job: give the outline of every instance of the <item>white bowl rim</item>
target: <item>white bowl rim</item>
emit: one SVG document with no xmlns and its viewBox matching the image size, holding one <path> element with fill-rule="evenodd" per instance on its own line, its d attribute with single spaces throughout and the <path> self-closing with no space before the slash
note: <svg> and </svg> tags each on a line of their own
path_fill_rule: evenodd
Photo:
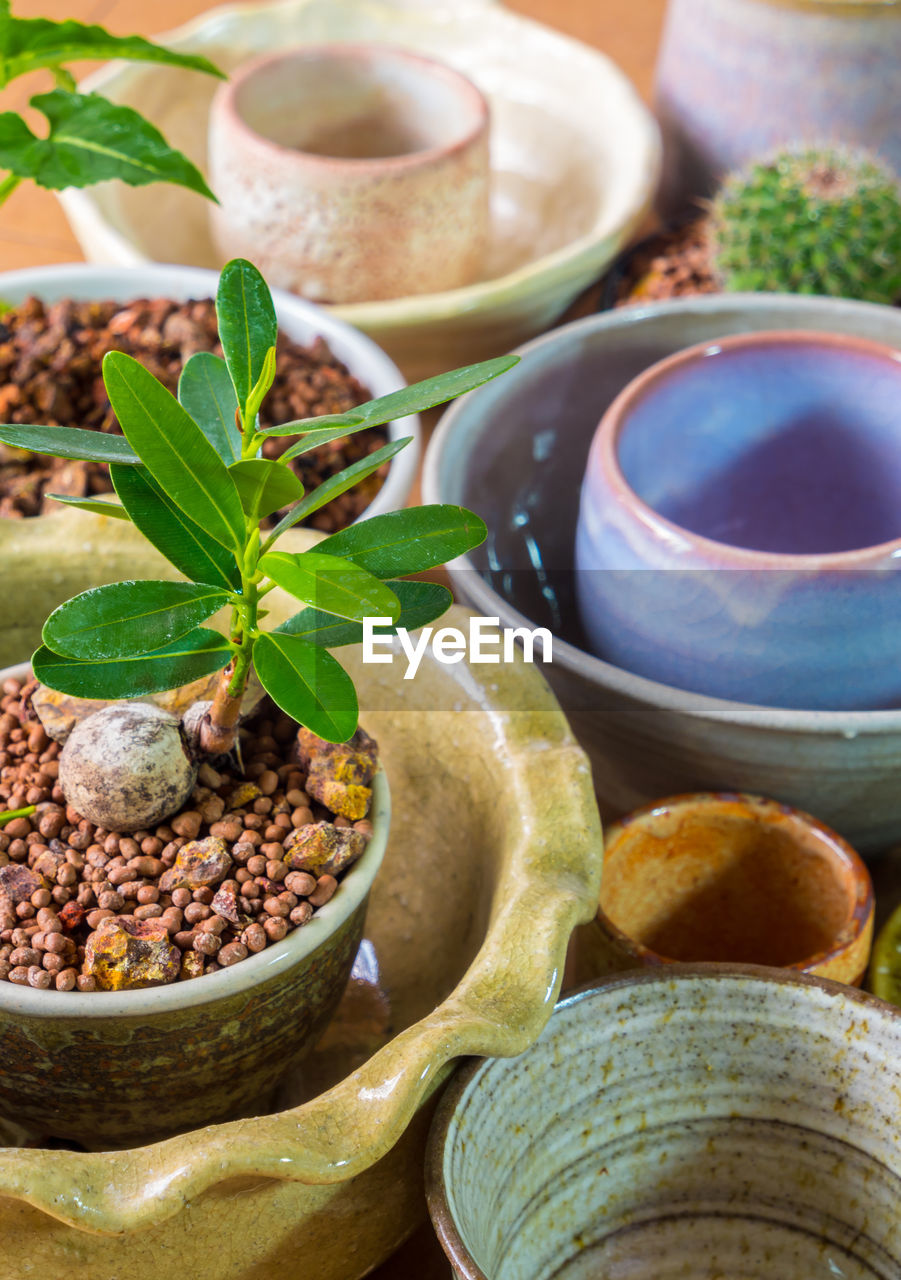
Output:
<svg viewBox="0 0 901 1280">
<path fill-rule="evenodd" d="M 547 39 L 581 57 L 592 56 L 600 74 L 617 83 L 632 110 L 635 124 L 641 123 L 647 155 L 630 197 L 622 200 L 630 212 L 610 225 L 602 222 L 566 245 L 500 276 L 447 291 L 388 300 L 336 305 L 328 309 L 349 323 L 388 334 L 394 329 L 426 320 L 430 323 L 453 318 L 486 305 L 502 306 L 525 294 L 546 277 L 566 266 L 571 274 L 579 275 L 581 264 L 608 262 L 607 241 L 619 233 L 629 233 L 638 225 L 650 205 L 658 184 L 662 163 L 662 139 L 659 126 L 625 73 L 601 50 L 503 7 L 497 0 L 456 0 L 456 4 L 491 10 L 511 26 L 511 39 L 521 27 L 540 28 Z M 263 6 L 246 2 L 219 5 L 154 38 L 159 42 L 176 49 L 191 44 L 205 28 L 257 12 L 261 8 L 289 7 L 291 0 L 264 0 Z M 101 214 L 87 189 L 70 188 L 58 193 L 64 208 L 79 219 L 98 223 L 119 252 L 132 258 L 136 265 L 151 261 Z M 81 92 L 101 92 L 110 81 L 135 70 L 119 62 L 92 73 L 78 84 Z"/>
<path fill-rule="evenodd" d="M 553 642 L 554 662 L 588 682 L 635 703 L 653 706 L 659 712 L 746 729 L 849 738 L 895 734 L 901 730 L 901 708 L 864 711 L 817 711 L 775 707 L 724 699 L 687 691 L 626 671 L 555 635 Z M 692 297 L 647 304 L 593 314 L 564 324 L 515 348 L 526 370 L 529 355 L 564 344 L 578 334 L 635 326 L 646 320 L 693 313 L 700 316 L 725 311 L 774 309 L 779 311 L 815 314 L 834 310 L 837 323 L 843 311 L 874 318 L 886 310 L 881 304 L 815 296 L 735 292 Z M 464 573 L 466 590 L 474 608 L 487 616 L 499 615 L 503 624 L 529 628 L 535 624 L 490 588 L 470 556 L 463 555 L 445 566 L 454 582 Z M 442 454 L 459 419 L 466 414 L 470 397 L 479 394 L 478 389 L 460 398 L 445 411 L 427 449 L 421 476 L 424 502 L 447 501 L 440 488 Z"/>
<path fill-rule="evenodd" d="M 382 863 L 388 841 L 391 812 L 390 792 L 385 772 L 380 765 L 373 782 L 373 796 L 370 816 L 374 832 L 361 858 L 344 874 L 333 897 L 315 911 L 308 923 L 288 934 L 282 941 L 268 945 L 264 951 L 201 978 L 137 990 L 118 992 L 62 992 L 36 989 L 6 981 L 0 982 L 0 1016 L 14 1015 L 37 1019 L 67 1018 L 134 1020 L 195 1008 L 247 992 L 275 978 L 315 953 L 366 899 Z M 0 671 L 0 680 L 11 676 L 22 677 L 30 673 L 30 663 L 21 663 Z"/>
<path fill-rule="evenodd" d="M 0 299 L 16 302 L 30 293 L 40 296 L 41 289 L 52 289 L 55 297 L 76 296 L 90 284 L 93 298 L 114 297 L 124 303 L 155 290 L 158 296 L 215 297 L 220 272 L 212 268 L 152 262 L 133 266 L 72 262 L 23 268 L 0 273 Z M 350 372 L 370 387 L 374 398 L 408 386 L 396 364 L 374 340 L 331 311 L 287 291 L 275 288 L 271 289 L 280 329 L 296 341 L 309 342 L 317 333 L 325 339 L 336 358 L 346 364 Z M 413 486 L 418 466 L 422 434 L 419 415 L 410 415 L 389 423 L 387 429 L 391 443 L 408 436 L 412 442 L 389 462 L 388 474 L 378 493 L 357 519 L 362 519 L 403 508 Z M 305 331 L 300 339 L 295 336 L 299 329 Z"/>
</svg>

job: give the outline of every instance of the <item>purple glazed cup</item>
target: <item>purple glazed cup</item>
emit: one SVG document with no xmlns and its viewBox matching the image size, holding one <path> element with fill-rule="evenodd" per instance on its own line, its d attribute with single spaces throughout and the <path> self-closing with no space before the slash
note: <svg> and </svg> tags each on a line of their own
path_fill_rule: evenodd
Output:
<svg viewBox="0 0 901 1280">
<path fill-rule="evenodd" d="M 604 415 L 593 441 L 582 489 L 576 544 L 577 592 L 583 625 L 597 654 L 627 670 L 671 686 L 743 702 L 812 710 L 864 710 L 901 706 L 901 355 L 877 343 L 837 335 L 801 331 L 743 334 L 690 348 L 650 367 L 623 390 Z"/>
</svg>

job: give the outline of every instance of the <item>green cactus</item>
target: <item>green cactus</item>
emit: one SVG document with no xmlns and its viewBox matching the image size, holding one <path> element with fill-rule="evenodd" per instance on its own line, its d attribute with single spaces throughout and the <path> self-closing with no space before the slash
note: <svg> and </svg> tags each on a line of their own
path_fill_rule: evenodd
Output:
<svg viewBox="0 0 901 1280">
<path fill-rule="evenodd" d="M 723 289 L 832 295 L 890 304 L 901 297 L 901 188 L 894 174 L 878 159 L 869 153 L 826 149 L 789 150 L 727 178 L 711 206 L 711 261 Z"/>
</svg>

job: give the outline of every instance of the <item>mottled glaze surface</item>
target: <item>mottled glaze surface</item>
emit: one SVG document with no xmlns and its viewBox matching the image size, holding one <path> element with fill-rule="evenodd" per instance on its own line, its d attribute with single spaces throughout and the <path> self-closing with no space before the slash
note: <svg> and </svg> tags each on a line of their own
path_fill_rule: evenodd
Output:
<svg viewBox="0 0 901 1280">
<path fill-rule="evenodd" d="M 213 10 L 164 39 L 176 48 L 204 54 L 229 73 L 249 58 L 283 49 L 327 42 L 381 42 L 441 60 L 471 79 L 488 99 L 491 115 L 491 220 L 489 244 L 479 280 L 459 288 L 385 301 L 349 303 L 334 308 L 340 316 L 371 335 L 396 359 L 411 380 L 501 353 L 548 327 L 599 274 L 637 229 L 653 197 L 659 174 L 659 130 L 628 79 L 602 53 L 485 0 L 400 4 L 382 0 L 267 0 Z M 209 231 L 207 201 L 173 186 L 147 191 L 111 185 L 63 194 L 62 203 L 89 260 L 133 265 L 151 260 L 217 266 Z M 88 87 L 139 109 L 199 165 L 205 168 L 209 108 L 216 84 L 209 78 L 171 68 L 116 64 L 91 77 Z"/>
<path fill-rule="evenodd" d="M 479 278 L 489 241 L 489 109 L 483 96 L 470 81 L 442 63 L 383 45 L 313 45 L 252 60 L 219 87 L 210 111 L 209 161 L 211 185 L 220 203 L 209 207 L 213 240 L 222 259 L 250 256 L 270 283 L 317 302 L 344 303 L 374 301 L 459 288 Z"/>
<path fill-rule="evenodd" d="M 445 414 L 428 450 L 422 487 L 426 500 L 462 503 L 480 512 L 491 530 L 485 545 L 450 568 L 457 594 L 483 616 L 500 616 L 505 625 L 549 627 L 555 634 L 553 664 L 544 668 L 592 761 L 598 796 L 606 813 L 616 817 L 661 796 L 706 789 L 734 789 L 772 796 L 817 815 L 863 852 L 881 849 L 901 838 L 901 795 L 897 783 L 897 761 L 901 747 L 901 709 L 870 712 L 796 712 L 691 694 L 634 675 L 592 655 L 578 619 L 572 570 L 579 491 L 596 425 L 616 395 L 643 369 L 683 348 L 732 333 L 793 329 L 845 333 L 901 347 L 901 313 L 894 309 L 832 299 L 755 295 L 720 295 L 608 312 L 564 326 L 521 348 L 522 361 L 514 370 L 453 406 Z"/>
<path fill-rule="evenodd" d="M 305 1280 L 355 1280 L 396 1248 L 424 1213 L 421 1186 L 424 1139 L 434 1091 L 459 1055 L 518 1053 L 540 1033 L 559 990 L 566 947 L 573 926 L 592 917 L 599 885 L 602 841 L 587 761 L 537 670 L 520 662 L 501 667 L 444 666 L 428 657 L 414 681 L 403 681 L 404 663 L 365 667 L 354 649 L 340 653 L 358 686 L 365 725 L 377 739 L 392 789 L 392 838 L 370 900 L 366 934 L 347 995 L 320 1044 L 278 1099 L 283 1110 L 268 1115 L 269 1099 L 260 1099 L 250 1118 L 196 1130 L 161 1143 L 101 1155 L 11 1148 L 0 1151 L 0 1257 L 20 1257 L 23 1235 L 35 1270 L 79 1280 L 110 1276 L 133 1280 L 157 1269 L 177 1240 L 178 1266 L 197 1280 L 263 1280 L 275 1271 Z M 81 552 L 48 572 L 32 559 L 9 571 L 44 583 L 43 592 L 69 595 L 95 580 L 105 521 L 93 537 L 82 531 Z M 131 548 L 133 573 L 156 575 L 159 557 Z M 269 598 L 275 622 L 296 607 L 275 591 Z M 468 615 L 459 609 L 446 621 L 465 628 Z M 21 1130 L 7 1125 L 9 1142 L 22 1140 Z M 17 599 L 28 594 L 9 580 Z"/>
<path fill-rule="evenodd" d="M 578 932 L 579 981 L 625 969 L 683 961 L 754 963 L 795 969 L 858 985 L 867 966 L 873 932 L 874 898 L 871 876 L 855 851 L 835 833 L 807 814 L 764 798 L 735 794 L 702 793 L 665 799 L 627 816 L 605 831 L 605 863 L 598 915 Z"/>
<path fill-rule="evenodd" d="M 898 591 L 901 545 L 901 441 L 896 412 L 901 393 L 901 353 L 889 347 L 835 335 L 786 331 L 731 336 L 689 348 L 644 371 L 618 395 L 600 422 L 588 457 L 575 542 L 576 590 L 582 622 L 595 653 L 616 665 L 665 684 L 720 698 L 811 710 L 867 710 L 901 705 L 901 679 L 896 660 L 901 607 Z"/>
<path fill-rule="evenodd" d="M 656 105 L 664 132 L 665 152 L 661 205 L 671 215 L 693 196 L 710 194 L 719 176 L 760 153 L 791 143 L 846 143 L 876 150 L 901 173 L 901 132 L 895 112 L 887 107 L 901 94 L 901 5 L 897 0 L 856 0 L 852 3 L 829 0 L 670 0 L 658 59 Z"/>
<path fill-rule="evenodd" d="M 432 1134 L 427 1172 L 430 1212 L 456 1275 L 467 1280 L 586 1280 L 590 1277 L 628 1275 L 631 1280 L 712 1280 L 739 1275 L 748 1280 L 807 1280 L 834 1275 L 856 1280 L 895 1275 L 901 1266 L 897 1221 L 901 1152 L 897 1118 L 901 1094 L 901 1020 L 898 1009 L 834 983 L 755 967 L 678 967 L 619 976 L 562 1002 L 536 1045 L 514 1062 L 477 1063 L 458 1076 L 442 1099 Z"/>
</svg>

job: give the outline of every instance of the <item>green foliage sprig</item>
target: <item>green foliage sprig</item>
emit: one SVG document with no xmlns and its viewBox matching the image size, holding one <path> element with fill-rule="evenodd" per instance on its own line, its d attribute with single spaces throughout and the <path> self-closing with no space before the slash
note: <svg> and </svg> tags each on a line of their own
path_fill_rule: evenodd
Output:
<svg viewBox="0 0 901 1280">
<path fill-rule="evenodd" d="M 173 182 L 215 199 L 199 170 L 181 152 L 171 147 L 160 132 L 132 108 L 111 102 L 97 93 L 80 94 L 66 63 L 82 59 L 124 59 L 170 65 L 222 77 L 222 73 L 204 57 L 177 53 L 137 36 L 114 36 L 98 25 L 87 25 L 71 19 L 17 18 L 10 13 L 10 0 L 0 0 L 0 90 L 21 75 L 42 69 L 52 73 L 56 88 L 30 98 L 30 105 L 46 117 L 47 135 L 37 136 L 17 112 L 0 112 L 0 166 L 10 172 L 0 182 L 0 205 L 25 178 L 47 188 L 83 187 L 109 179 L 120 179 L 133 186 L 159 181 Z"/>
<path fill-rule="evenodd" d="M 220 277 L 216 308 L 224 358 L 198 352 L 184 365 L 176 398 L 144 367 L 123 352 L 108 352 L 103 361 L 104 383 L 124 437 L 67 427 L 0 425 L 0 441 L 35 452 L 108 463 L 119 503 L 62 498 L 67 504 L 129 520 L 189 581 L 128 581 L 90 589 L 58 607 L 48 619 L 32 665 L 38 680 L 64 694 L 116 700 L 174 688 L 222 669 L 217 694 L 201 735 L 202 747 L 213 754 L 230 748 L 250 670 L 282 710 L 326 740 L 342 741 L 353 735 L 359 713 L 352 679 L 328 650 L 360 641 L 364 618 L 391 618 L 392 629 L 415 629 L 439 617 L 452 601 L 449 590 L 440 585 L 406 578 L 479 546 L 487 532 L 482 520 L 463 507 L 435 505 L 398 511 L 360 521 L 298 554 L 276 549 L 282 533 L 370 475 L 407 445 L 411 437 L 389 443 L 306 493 L 287 462 L 329 441 L 423 411 L 465 392 L 513 366 L 515 356 L 492 360 L 415 384 L 343 413 L 260 429 L 257 415 L 275 375 L 276 316 L 268 288 L 256 268 L 241 258 L 226 265 Z M 306 607 L 270 631 L 262 629 L 264 597 L 278 585 Z M 298 438 L 276 461 L 259 456 L 266 437 L 291 435 Z M 226 605 L 232 610 L 226 636 L 201 624 Z M 262 531 L 261 520 L 286 506 L 288 511 L 268 534 Z"/>
</svg>

